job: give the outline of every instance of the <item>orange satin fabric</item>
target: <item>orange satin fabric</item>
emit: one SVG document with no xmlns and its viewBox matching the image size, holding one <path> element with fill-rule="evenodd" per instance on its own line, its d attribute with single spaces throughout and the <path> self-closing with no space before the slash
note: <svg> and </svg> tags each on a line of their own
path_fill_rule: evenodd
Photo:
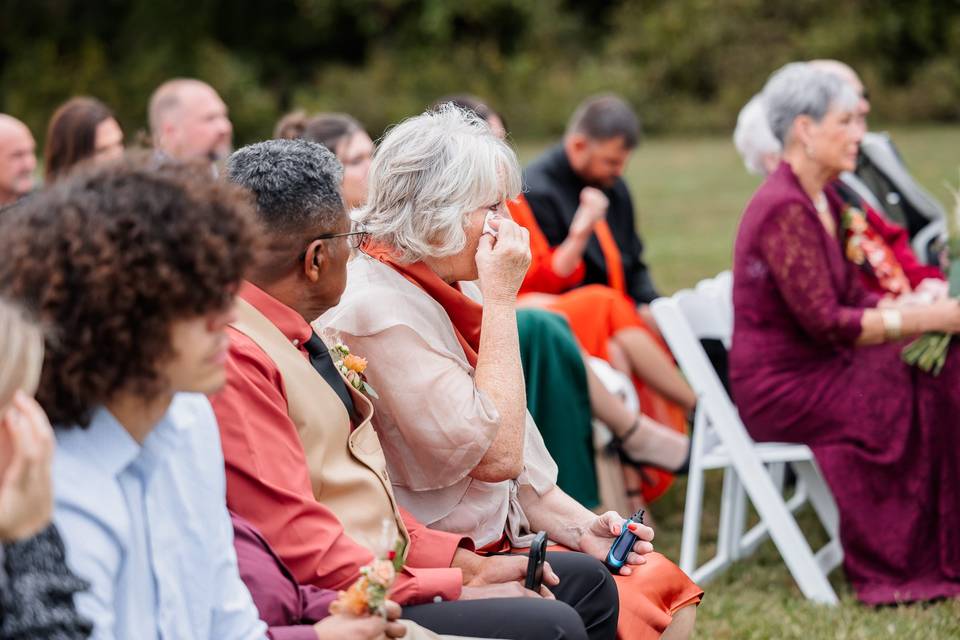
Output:
<svg viewBox="0 0 960 640">
<path fill-rule="evenodd" d="M 590 285 L 565 291 L 564 287 L 550 286 L 564 281 L 555 274 L 553 281 L 543 273 L 550 268 L 554 248 L 550 247 L 522 195 L 509 204 L 510 214 L 516 222 L 529 230 L 532 257 L 531 266 L 520 293 L 538 292 L 556 294 L 546 308 L 563 315 L 568 321 L 582 348 L 592 356 L 609 361 L 608 343 L 611 337 L 623 329 L 632 328 L 644 331 L 669 355 L 669 349 L 664 341 L 650 329 L 639 315 L 632 300 L 623 293 L 624 282 L 620 254 L 605 222 L 595 228 L 608 261 L 608 273 L 613 281 L 610 286 Z M 653 419 L 682 433 L 686 433 L 686 414 L 682 407 L 671 402 L 645 385 L 633 375 L 633 380 L 643 413 Z M 645 501 L 651 502 L 663 494 L 672 484 L 673 475 L 656 469 L 648 468 L 643 471 L 642 494 Z M 611 268 L 610 260 L 615 251 L 616 268 Z M 620 292 L 612 285 L 619 281 Z M 628 480 L 636 474 L 628 474 Z"/>
<path fill-rule="evenodd" d="M 654 640 L 660 637 L 678 610 L 689 605 L 698 605 L 702 599 L 704 592 L 675 564 L 660 553 L 653 552 L 645 555 L 647 563 L 631 567 L 634 571 L 630 576 L 614 575 L 619 597 L 619 614 L 617 636 L 619 640 Z M 546 550 L 556 552 L 570 552 L 568 548 L 561 545 L 552 545 Z M 527 549 L 511 549 L 504 552 L 527 552 Z"/>
<path fill-rule="evenodd" d="M 675 564 L 659 553 L 653 552 L 646 555 L 647 564 L 633 567 L 633 573 L 629 576 L 614 575 L 618 590 L 620 605 L 617 637 L 622 640 L 653 640 L 660 637 L 678 610 L 689 605 L 699 605 L 704 592 Z"/>
</svg>

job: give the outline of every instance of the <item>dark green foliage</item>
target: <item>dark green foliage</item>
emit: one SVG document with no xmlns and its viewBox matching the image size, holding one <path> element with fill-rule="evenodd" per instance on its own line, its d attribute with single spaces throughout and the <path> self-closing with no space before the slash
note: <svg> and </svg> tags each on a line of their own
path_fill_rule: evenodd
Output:
<svg viewBox="0 0 960 640">
<path fill-rule="evenodd" d="M 53 107 L 71 95 L 85 93 L 101 98 L 116 110 L 128 134 L 144 127 L 146 98 L 158 83 L 175 75 L 197 76 L 214 84 L 229 104 L 240 144 L 268 136 L 277 117 L 293 107 L 345 110 L 359 117 L 375 134 L 395 120 L 419 111 L 442 93 L 468 91 L 483 95 L 505 114 L 514 133 L 526 138 L 558 134 L 575 104 L 591 91 L 616 90 L 636 104 L 648 131 L 728 131 L 740 107 L 777 66 L 794 59 L 836 56 L 859 69 L 874 98 L 874 121 L 956 120 L 960 115 L 960 1 L 922 0 L 906 3 L 893 0 L 607 0 L 589 3 L 572 0 L 307 0 L 1 0 L 0 5 L 0 110 L 22 117 L 40 137 Z"/>
</svg>

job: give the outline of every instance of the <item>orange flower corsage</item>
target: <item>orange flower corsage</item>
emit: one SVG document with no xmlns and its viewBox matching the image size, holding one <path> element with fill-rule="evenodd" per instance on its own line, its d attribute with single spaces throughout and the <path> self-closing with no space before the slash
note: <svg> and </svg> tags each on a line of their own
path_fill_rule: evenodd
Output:
<svg viewBox="0 0 960 640">
<path fill-rule="evenodd" d="M 364 374 L 368 366 L 367 359 L 351 353 L 348 347 L 338 341 L 331 350 L 331 356 L 337 368 L 344 376 L 350 385 L 359 391 L 375 399 L 379 399 L 378 395 L 366 379 Z"/>
</svg>

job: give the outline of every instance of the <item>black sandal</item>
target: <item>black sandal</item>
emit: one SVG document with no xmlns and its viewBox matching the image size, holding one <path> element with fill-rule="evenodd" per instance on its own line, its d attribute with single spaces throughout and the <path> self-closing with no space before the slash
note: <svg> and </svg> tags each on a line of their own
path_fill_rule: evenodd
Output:
<svg viewBox="0 0 960 640">
<path fill-rule="evenodd" d="M 654 462 L 636 460 L 627 454 L 624 447 L 624 442 L 629 439 L 640 426 L 640 417 L 638 416 L 632 427 L 622 436 L 613 435 L 607 446 L 607 450 L 611 453 L 617 455 L 622 463 L 628 464 L 641 470 L 645 467 L 654 468 L 675 475 L 686 475 L 689 471 L 691 450 L 692 446 L 688 446 L 688 450 L 685 458 L 682 464 L 676 469 L 670 469 Z"/>
</svg>

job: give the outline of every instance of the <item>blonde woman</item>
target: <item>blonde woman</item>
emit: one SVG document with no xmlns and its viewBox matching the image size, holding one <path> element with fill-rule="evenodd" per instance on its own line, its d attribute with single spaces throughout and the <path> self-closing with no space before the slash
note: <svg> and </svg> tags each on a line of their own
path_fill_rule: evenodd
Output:
<svg viewBox="0 0 960 640">
<path fill-rule="evenodd" d="M 32 396 L 38 383 L 43 357 L 43 340 L 39 328 L 27 319 L 19 308 L 0 298 L 0 541 L 3 545 L 0 551 L 0 622 L 0 639 L 26 637 L 87 638 L 92 627 L 75 612 L 72 595 L 86 586 L 66 568 L 63 544 L 55 527 L 50 523 L 52 507 L 51 462 L 54 445 L 52 430 L 45 414 Z"/>
</svg>

